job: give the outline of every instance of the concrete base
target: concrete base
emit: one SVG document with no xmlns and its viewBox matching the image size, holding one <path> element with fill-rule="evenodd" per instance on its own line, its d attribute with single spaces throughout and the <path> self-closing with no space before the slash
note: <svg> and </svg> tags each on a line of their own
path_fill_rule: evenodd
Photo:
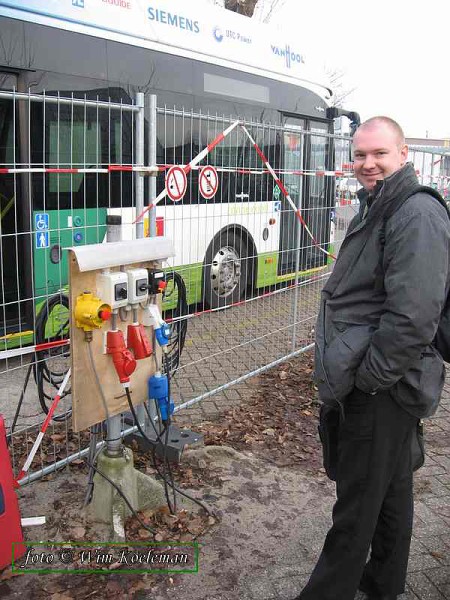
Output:
<svg viewBox="0 0 450 600">
<path fill-rule="evenodd" d="M 157 508 L 165 505 L 165 499 L 163 486 L 151 478 L 134 469 L 133 454 L 129 448 L 124 448 L 124 454 L 120 457 L 108 457 L 104 450 L 100 453 L 97 463 L 98 469 L 113 481 L 122 491 L 127 498 L 134 510 L 141 510 L 145 508 Z M 124 523 L 126 518 L 131 515 L 131 511 L 116 489 L 103 477 L 99 473 L 95 473 L 94 480 L 94 489 L 91 508 L 93 518 L 98 521 L 111 524 L 113 541 L 125 541 Z"/>
</svg>

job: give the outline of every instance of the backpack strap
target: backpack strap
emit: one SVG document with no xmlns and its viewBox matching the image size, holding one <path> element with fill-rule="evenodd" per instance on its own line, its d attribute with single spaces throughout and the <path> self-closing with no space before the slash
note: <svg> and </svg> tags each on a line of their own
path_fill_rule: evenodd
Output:
<svg viewBox="0 0 450 600">
<path fill-rule="evenodd" d="M 418 184 L 397 197 L 390 201 L 382 219 L 382 224 L 379 233 L 380 249 L 379 258 L 375 273 L 375 291 L 384 291 L 384 270 L 383 266 L 386 229 L 388 220 L 392 217 L 411 196 L 420 193 L 425 193 L 436 198 L 446 210 L 447 215 L 450 220 L 450 215 L 449 208 L 446 202 L 442 197 L 435 189 L 428 186 L 424 186 Z"/>
</svg>

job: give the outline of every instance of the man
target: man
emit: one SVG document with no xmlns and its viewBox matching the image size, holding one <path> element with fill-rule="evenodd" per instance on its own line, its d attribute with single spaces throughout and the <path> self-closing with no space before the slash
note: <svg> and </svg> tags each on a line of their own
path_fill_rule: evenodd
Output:
<svg viewBox="0 0 450 600">
<path fill-rule="evenodd" d="M 428 193 L 414 191 L 418 184 L 413 165 L 407 162 L 408 151 L 400 125 L 386 117 L 375 117 L 360 125 L 353 138 L 355 176 L 364 188 L 359 191 L 360 211 L 351 223 L 333 271 L 324 288 L 316 330 L 316 379 L 322 403 L 340 408 L 336 477 L 337 500 L 333 509 L 333 522 L 317 564 L 298 600 L 353 600 L 358 588 L 371 600 L 394 600 L 404 591 L 412 528 L 413 507 L 411 446 L 419 418 L 431 415 L 437 408 L 445 376 L 442 358 L 432 344 L 450 285 L 450 243 L 449 220 L 444 207 Z M 389 203 L 401 195 L 409 198 L 382 224 Z M 371 547 L 370 560 L 366 562 Z"/>
</svg>

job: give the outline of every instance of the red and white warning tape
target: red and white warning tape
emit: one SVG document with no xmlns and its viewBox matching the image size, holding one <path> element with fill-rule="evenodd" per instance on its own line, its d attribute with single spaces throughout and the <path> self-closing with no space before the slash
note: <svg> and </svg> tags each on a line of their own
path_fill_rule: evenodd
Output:
<svg viewBox="0 0 450 600">
<path fill-rule="evenodd" d="M 22 347 L 9 350 L 0 351 L 0 360 L 5 360 L 17 356 L 21 356 L 54 348 L 64 346 L 70 344 L 70 339 L 66 339 L 49 342 L 47 342 L 31 346 Z"/>
<path fill-rule="evenodd" d="M 26 460 L 24 465 L 18 475 L 15 481 L 16 488 L 20 485 L 22 480 L 25 476 L 32 462 L 41 443 L 50 422 L 68 382 L 71 374 L 71 369 L 69 368 L 62 382 L 57 394 L 54 398 L 48 413 L 29 455 Z"/>
<path fill-rule="evenodd" d="M 111 164 L 101 168 L 55 168 L 45 167 L 9 168 L 0 168 L 0 174 L 87 174 L 91 173 L 96 174 L 107 174 L 113 172 L 136 172 L 151 175 L 155 175 L 166 171 L 173 166 L 180 166 L 173 164 L 169 164 L 150 166 L 124 165 Z M 350 170 L 274 170 L 273 171 L 278 174 L 299 176 L 338 177 L 351 176 L 354 172 Z M 253 169 L 225 167 L 216 166 L 215 170 L 219 172 L 227 172 L 241 174 L 263 175 L 271 172 L 265 169 Z M 197 164 L 190 164 L 183 168 L 186 174 L 191 170 L 197 170 L 204 167 Z M 206 155 L 205 150 L 209 151 L 207 147 L 202 153 L 201 158 L 196 157 L 197 162 L 201 160 Z M 220 138 L 217 143 L 221 142 Z"/>
<path fill-rule="evenodd" d="M 241 122 L 238 120 L 233 123 L 221 133 L 210 143 L 188 164 L 182 167 L 183 171 L 187 175 L 201 160 L 222 141 L 223 141 L 228 134 Z M 156 206 L 167 194 L 167 190 L 165 187 L 151 204 L 144 209 L 136 218 L 133 222 L 134 224 L 141 220 L 148 211 L 156 207 Z"/>
<path fill-rule="evenodd" d="M 269 171 L 284 196 L 289 203 L 292 209 L 310 237 L 313 243 L 320 251 L 334 259 L 336 258 L 333 254 L 324 249 L 317 240 L 307 225 L 300 211 L 292 200 L 288 192 L 280 178 L 277 175 L 272 168 L 264 154 L 244 125 L 240 126 L 249 138 L 255 149 L 258 155 Z"/>
<path fill-rule="evenodd" d="M 136 172 L 151 175 L 155 175 L 159 172 L 165 171 L 167 167 L 161 166 L 147 166 L 125 165 L 108 165 L 102 168 L 43 168 L 39 167 L 19 168 L 0 168 L 0 174 L 19 174 L 23 173 L 46 174 L 77 174 L 82 173 L 86 174 L 93 173 L 101 173 L 105 174 L 113 172 Z"/>
</svg>

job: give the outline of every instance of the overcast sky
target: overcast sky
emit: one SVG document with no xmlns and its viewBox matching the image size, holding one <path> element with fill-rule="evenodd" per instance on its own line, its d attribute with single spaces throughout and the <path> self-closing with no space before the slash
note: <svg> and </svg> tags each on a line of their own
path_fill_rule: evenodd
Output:
<svg viewBox="0 0 450 600">
<path fill-rule="evenodd" d="M 284 31 L 298 40 L 299 52 L 305 51 L 307 61 L 317 60 L 332 67 L 345 69 L 348 88 L 357 88 L 346 101 L 346 108 L 358 111 L 364 119 L 377 114 L 385 114 L 399 121 L 408 136 L 430 137 L 450 137 L 450 0 L 427 0 L 419 2 L 400 0 L 374 0 L 366 2 L 353 0 L 285 0 L 284 5 L 273 14 L 270 23 L 282 25 Z"/>
</svg>

